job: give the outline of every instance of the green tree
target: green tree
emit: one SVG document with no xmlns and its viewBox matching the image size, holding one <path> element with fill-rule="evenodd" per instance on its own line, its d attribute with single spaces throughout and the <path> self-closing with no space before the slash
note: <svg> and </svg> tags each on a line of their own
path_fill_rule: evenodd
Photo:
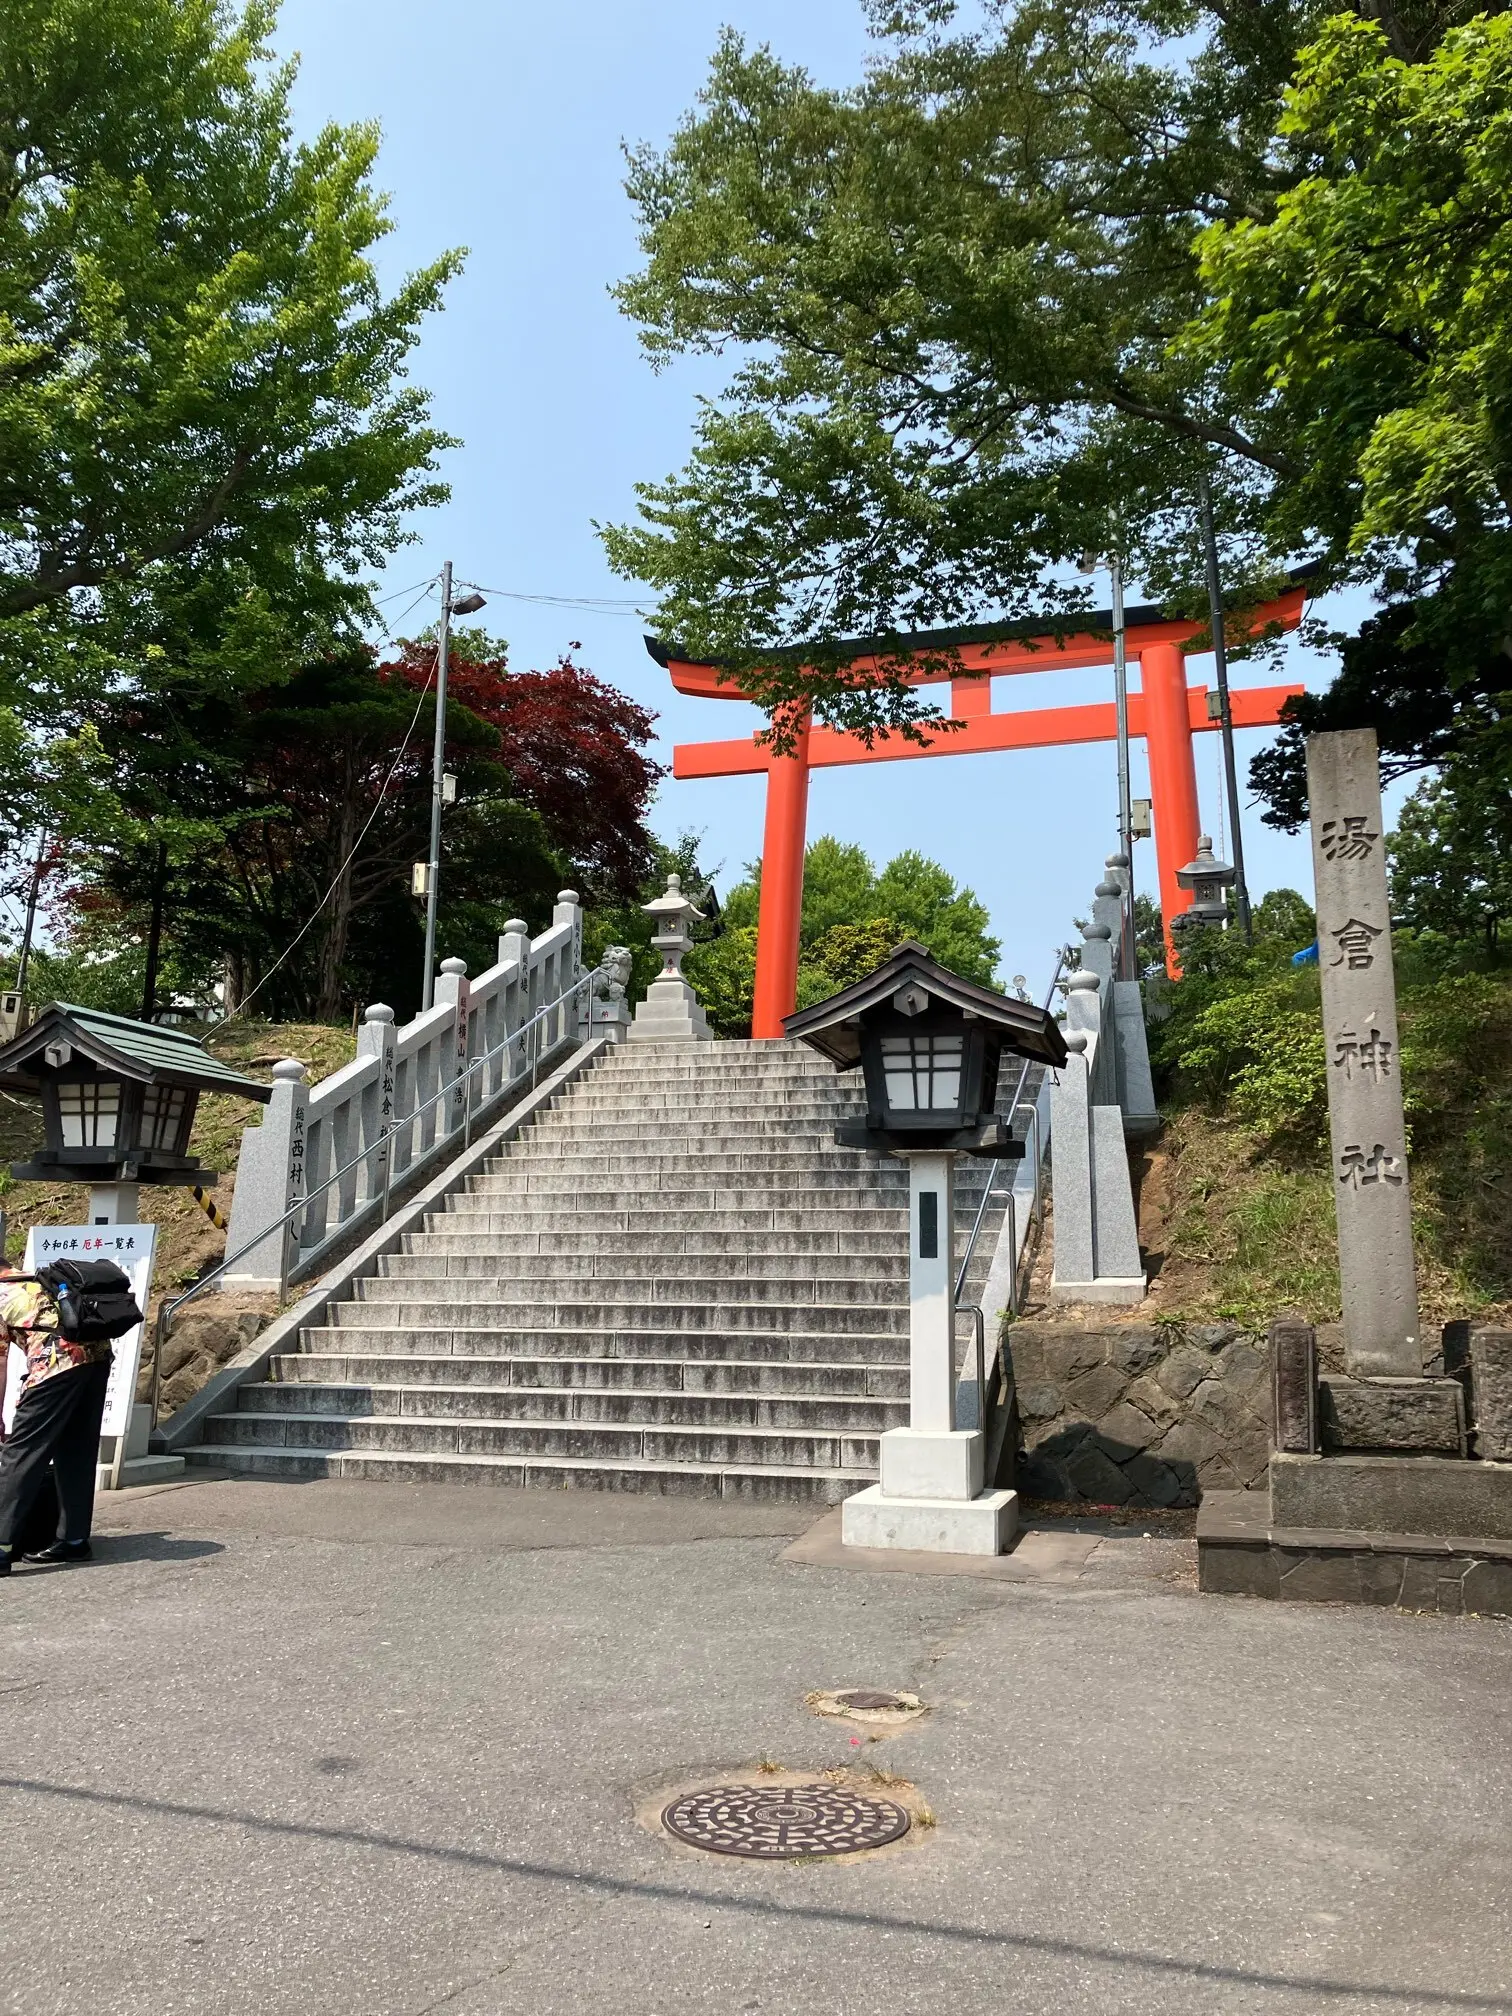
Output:
<svg viewBox="0 0 1512 2016">
<path fill-rule="evenodd" d="M 1194 352 L 1223 375 L 1230 397 L 1264 415 L 1259 433 L 1296 465 L 1271 501 L 1274 538 L 1324 550 L 1409 594 L 1436 588 L 1435 629 L 1461 662 L 1479 650 L 1488 615 L 1502 631 L 1512 602 L 1512 426 L 1503 389 L 1505 355 L 1512 335 L 1512 280 L 1504 254 L 1512 210 L 1507 171 L 1512 148 L 1512 16 L 1480 16 L 1452 30 L 1420 60 L 1406 60 L 1381 24 L 1341 12 L 1326 21 L 1300 57 L 1278 132 L 1290 182 L 1267 217 L 1214 219 L 1200 240 L 1201 276 L 1212 298 L 1189 339 Z"/>
<path fill-rule="evenodd" d="M 640 521 L 607 534 L 614 563 L 658 589 L 662 627 L 685 650 L 726 663 L 770 709 L 812 695 L 823 719 L 867 732 L 909 724 L 924 702 L 897 685 L 899 632 L 993 615 L 1044 623 L 1085 599 L 1051 569 L 1116 537 L 1155 593 L 1205 615 L 1193 511 L 1198 464 L 1211 464 L 1230 587 L 1258 591 L 1296 544 L 1292 492 L 1318 480 L 1305 437 L 1278 417 L 1272 389 L 1227 371 L 1226 326 L 1211 349 L 1184 337 L 1213 303 L 1205 227 L 1234 237 L 1267 224 L 1311 164 L 1275 139 L 1295 61 L 1331 10 L 1317 0 L 1228 7 L 1141 0 L 998 0 L 968 23 L 949 2 L 875 0 L 876 52 L 860 84 L 835 91 L 726 33 L 699 102 L 664 149 L 634 152 L 629 177 L 646 263 L 619 291 L 654 365 L 684 353 L 729 354 L 735 371 L 722 398 L 703 405 L 692 456 L 682 473 L 640 487 Z M 1371 8 L 1413 60 L 1431 50 L 1464 6 L 1390 6 Z M 837 639 L 876 636 L 894 681 L 866 689 L 838 678 Z M 1346 542 L 1328 553 L 1336 573 L 1357 571 Z"/>
<path fill-rule="evenodd" d="M 1393 921 L 1459 945 L 1494 963 L 1499 956 L 1502 929 L 1512 920 L 1512 781 L 1485 766 L 1459 760 L 1446 765 L 1441 775 L 1420 785 L 1403 807 L 1396 831 L 1388 838 Z"/>
<path fill-rule="evenodd" d="M 373 125 L 328 126 L 307 144 L 293 141 L 289 105 L 294 67 L 273 62 L 270 0 L 0 0 L 0 704 L 4 796 L 23 803 L 49 743 L 95 730 L 108 743 L 113 723 L 136 708 L 142 737 L 116 737 L 91 798 L 63 823 L 65 867 L 98 887 L 98 856 L 108 854 L 121 901 L 148 900 L 144 997 L 155 996 L 161 921 L 173 882 L 214 844 L 223 807 L 217 739 L 196 743 L 191 721 L 355 638 L 372 609 L 363 574 L 405 539 L 404 514 L 446 494 L 433 475 L 445 438 L 430 425 L 425 394 L 404 382 L 405 359 L 459 258 L 450 253 L 386 293 L 373 258 L 391 224 L 372 178 L 379 137 Z M 42 806 L 18 837 L 24 858 L 49 809 Z"/>
<path fill-rule="evenodd" d="M 443 494 L 427 478 L 443 439 L 428 426 L 424 394 L 398 383 L 404 358 L 458 259 L 449 253 L 384 299 L 370 253 L 390 227 L 371 178 L 379 141 L 376 126 L 328 126 L 307 145 L 292 141 L 289 102 L 294 67 L 271 62 L 271 0 L 249 0 L 239 13 L 223 0 L 2 0 L 0 37 L 0 618 L 81 605 L 81 594 L 147 578 L 158 564 L 204 553 L 243 563 L 264 589 L 298 579 L 314 599 L 361 604 L 360 592 L 338 587 L 396 544 L 404 511 Z"/>
<path fill-rule="evenodd" d="M 1503 385 L 1512 306 L 1506 244 L 1512 214 L 1507 169 L 1512 153 L 1512 18 L 1497 11 L 1461 23 L 1433 46 L 1407 45 L 1385 25 L 1339 12 L 1302 52 L 1277 137 L 1291 184 L 1266 218 L 1214 221 L 1201 240 L 1202 277 L 1213 299 L 1187 336 L 1193 355 L 1222 374 L 1229 399 L 1263 409 L 1258 434 L 1298 457 L 1298 471 L 1270 500 L 1271 540 L 1322 552 L 1333 575 L 1373 580 L 1393 601 L 1343 647 L 1343 670 L 1329 693 L 1295 703 L 1292 728 L 1251 769 L 1274 824 L 1296 827 L 1307 808 L 1302 736 L 1333 727 L 1376 726 L 1391 775 L 1463 754 L 1512 775 L 1512 423 Z"/>
<path fill-rule="evenodd" d="M 989 913 L 969 888 L 960 888 L 940 865 L 911 850 L 894 858 L 879 875 L 863 848 L 825 835 L 810 843 L 806 851 L 797 1005 L 810 1006 L 870 972 L 902 938 L 917 938 L 939 961 L 967 978 L 993 985 L 1000 943 L 988 935 Z M 686 971 L 719 1034 L 749 1033 L 753 1001 L 760 864 L 752 864 L 725 900 L 721 935 L 695 947 Z"/>
</svg>

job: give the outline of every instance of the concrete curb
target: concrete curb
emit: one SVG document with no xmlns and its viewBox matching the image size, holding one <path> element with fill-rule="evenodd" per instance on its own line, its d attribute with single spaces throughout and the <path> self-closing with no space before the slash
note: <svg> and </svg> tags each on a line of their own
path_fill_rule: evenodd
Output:
<svg viewBox="0 0 1512 2016">
<path fill-rule="evenodd" d="M 457 1189 L 567 1085 L 587 1071 L 614 1045 L 609 1037 L 597 1037 L 579 1047 L 555 1071 L 321 1279 L 313 1288 L 214 1375 L 194 1397 L 153 1431 L 149 1445 L 153 1454 L 175 1453 L 199 1441 L 207 1417 L 228 1408 L 241 1384 L 261 1378 L 273 1356 L 295 1344 L 302 1328 L 319 1322 L 333 1302 L 339 1300 L 354 1281 L 376 1274 L 379 1257 L 395 1250 L 433 1207 Z"/>
</svg>

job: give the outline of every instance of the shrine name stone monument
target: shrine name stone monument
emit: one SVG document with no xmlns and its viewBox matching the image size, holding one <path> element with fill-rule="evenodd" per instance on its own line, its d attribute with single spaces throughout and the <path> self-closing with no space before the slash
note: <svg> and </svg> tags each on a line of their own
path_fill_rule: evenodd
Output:
<svg viewBox="0 0 1512 2016">
<path fill-rule="evenodd" d="M 1423 1365 L 1412 1240 L 1411 1210 L 1377 744 L 1373 730 L 1313 736 L 1306 744 L 1328 1098 L 1346 1361 L 1351 1374 L 1418 1377 Z"/>
<path fill-rule="evenodd" d="M 1309 1600 L 1360 1601 L 1439 1611 L 1512 1615 L 1512 1467 L 1501 1431 L 1508 1359 L 1507 1332 L 1449 1324 L 1441 1348 L 1425 1352 L 1419 1317 L 1377 740 L 1372 730 L 1311 736 L 1307 756 L 1332 1177 L 1339 1253 L 1344 1373 L 1319 1372 L 1315 1331 L 1308 1322 L 1286 1317 L 1270 1326 L 1275 1424 L 1267 1490 L 1210 1494 L 1199 1512 L 1199 1582 L 1203 1590 Z"/>
</svg>

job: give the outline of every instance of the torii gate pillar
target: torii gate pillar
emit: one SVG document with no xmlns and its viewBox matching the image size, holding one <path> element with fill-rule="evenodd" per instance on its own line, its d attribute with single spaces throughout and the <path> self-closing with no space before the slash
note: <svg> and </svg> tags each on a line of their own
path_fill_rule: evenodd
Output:
<svg viewBox="0 0 1512 2016">
<path fill-rule="evenodd" d="M 1176 882 L 1177 871 L 1195 857 L 1201 830 L 1184 654 L 1179 643 L 1147 644 L 1139 655 L 1159 888 L 1170 970 L 1179 971 L 1171 922 L 1190 906 L 1191 896 Z"/>
<path fill-rule="evenodd" d="M 771 753 L 768 760 L 752 1027 L 753 1038 L 774 1039 L 783 1036 L 783 1019 L 796 1005 L 806 839 L 811 715 L 806 711 L 788 721 L 794 735 L 792 753 Z"/>
</svg>

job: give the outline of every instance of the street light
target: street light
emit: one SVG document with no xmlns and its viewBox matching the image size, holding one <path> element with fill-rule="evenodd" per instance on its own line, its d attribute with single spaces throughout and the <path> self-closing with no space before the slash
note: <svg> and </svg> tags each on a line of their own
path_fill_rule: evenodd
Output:
<svg viewBox="0 0 1512 2016">
<path fill-rule="evenodd" d="M 433 752 L 433 790 L 429 856 L 424 883 L 427 902 L 422 999 L 422 1013 L 434 1004 L 435 953 L 439 894 L 441 818 L 443 805 L 452 802 L 446 791 L 445 751 L 449 624 L 451 616 L 471 615 L 487 605 L 483 595 L 476 590 L 452 600 L 452 562 L 443 564 L 441 606 L 437 653 L 435 730 Z M 419 894 L 419 874 L 414 881 Z"/>
</svg>

